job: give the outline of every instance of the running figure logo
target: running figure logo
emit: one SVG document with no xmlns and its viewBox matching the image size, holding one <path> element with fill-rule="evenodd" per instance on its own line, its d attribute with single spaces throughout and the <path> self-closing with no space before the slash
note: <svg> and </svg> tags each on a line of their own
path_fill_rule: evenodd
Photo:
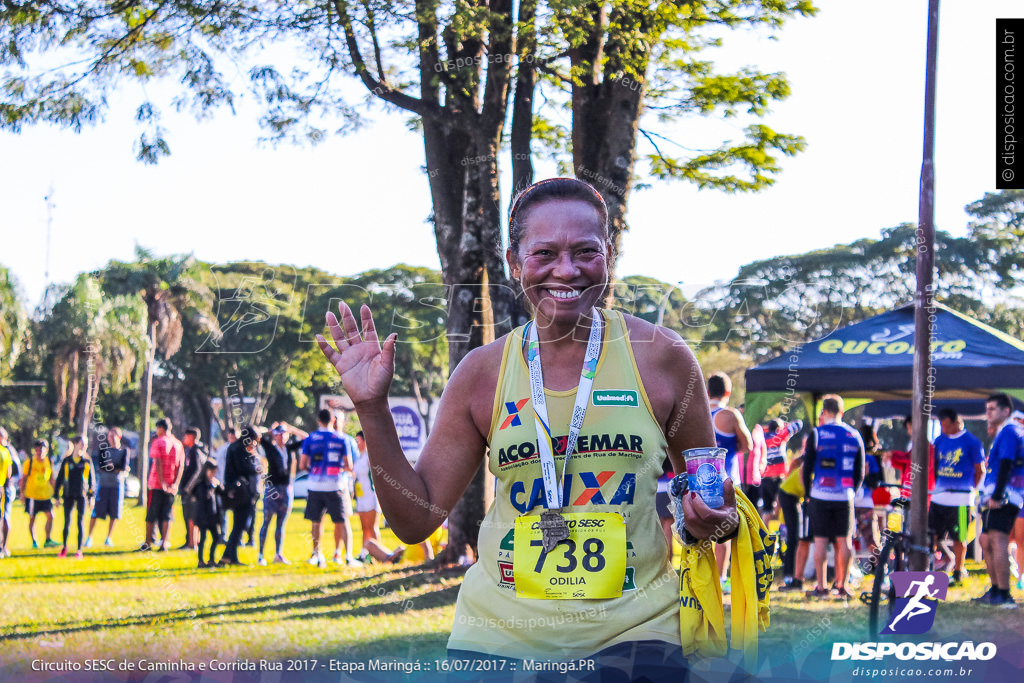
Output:
<svg viewBox="0 0 1024 683">
<path fill-rule="evenodd" d="M 928 631 L 934 622 L 938 601 L 946 598 L 948 588 L 949 576 L 942 572 L 895 572 L 891 578 L 897 596 L 893 612 L 894 616 L 892 620 L 880 633 L 885 634 L 922 634 Z"/>
</svg>

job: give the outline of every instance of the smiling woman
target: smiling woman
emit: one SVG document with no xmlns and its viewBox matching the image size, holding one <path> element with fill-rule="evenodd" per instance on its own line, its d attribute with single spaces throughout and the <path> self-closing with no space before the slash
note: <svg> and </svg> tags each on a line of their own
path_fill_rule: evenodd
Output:
<svg viewBox="0 0 1024 683">
<path fill-rule="evenodd" d="M 395 533 L 408 544 L 421 541 L 440 525 L 485 458 L 496 479 L 495 501 L 480 528 L 478 563 L 467 572 L 458 600 L 448 653 L 454 658 L 594 659 L 600 668 L 627 662 L 634 679 L 643 674 L 655 679 L 683 673 L 687 664 L 680 643 L 677 580 L 655 507 L 656 485 L 667 455 L 677 471 L 684 471 L 683 450 L 715 444 L 701 372 L 690 350 L 674 332 L 622 313 L 599 309 L 609 283 L 607 211 L 599 193 L 581 180 L 557 177 L 524 189 L 512 205 L 507 260 L 535 313 L 534 321 L 470 353 L 456 369 L 441 399 L 435 425 L 414 469 L 404 458 L 386 398 L 394 370 L 395 334 L 380 345 L 368 306 L 361 309 L 361 330 L 346 304 L 326 316 L 334 346 L 318 336 L 320 348 L 338 372 L 360 416 L 373 471 L 394 485 L 377 487 L 380 503 Z M 736 529 L 735 495 L 727 482 L 724 507 L 712 511 L 698 498 L 686 497 L 682 504 L 688 530 L 700 539 Z M 502 628 L 511 621 L 531 628 Z"/>
</svg>

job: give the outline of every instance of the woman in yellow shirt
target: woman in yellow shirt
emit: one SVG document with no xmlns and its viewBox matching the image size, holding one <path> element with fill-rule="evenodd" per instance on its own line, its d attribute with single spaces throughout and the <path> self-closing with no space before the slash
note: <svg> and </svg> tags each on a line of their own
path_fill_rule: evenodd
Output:
<svg viewBox="0 0 1024 683">
<path fill-rule="evenodd" d="M 405 459 L 386 399 L 394 371 L 396 334 L 379 343 L 369 307 L 361 309 L 361 330 L 348 306 L 340 304 L 341 321 L 329 312 L 326 318 L 335 346 L 318 336 L 319 346 L 339 374 L 366 433 L 377 495 L 394 532 L 407 543 L 419 543 L 441 524 L 483 462 L 498 479 L 494 504 L 480 528 L 479 561 L 469 570 L 460 591 L 449 649 L 453 656 L 564 659 L 594 657 L 599 667 L 614 660 L 633 662 L 633 679 L 643 674 L 655 679 L 684 673 L 687 665 L 680 646 L 678 580 L 668 561 L 669 551 L 655 508 L 656 483 L 667 455 L 674 471 L 685 472 L 684 450 L 715 445 L 703 377 L 692 352 L 675 332 L 630 315 L 600 310 L 609 284 L 608 210 L 598 191 L 580 180 L 561 177 L 533 184 L 518 195 L 510 213 L 507 259 L 512 275 L 519 280 L 535 316 L 533 323 L 469 353 L 454 370 L 440 402 L 435 425 L 414 469 Z M 698 538 L 727 536 L 739 527 L 731 483 L 725 483 L 725 506 L 711 510 L 696 496 L 683 497 L 687 530 Z M 568 525 L 573 524 L 579 545 L 569 536 Z"/>
<path fill-rule="evenodd" d="M 45 529 L 46 537 L 43 547 L 55 547 L 60 545 L 51 539 L 53 523 L 52 503 L 54 478 L 53 466 L 48 456 L 48 443 L 43 440 L 36 440 L 33 446 L 33 456 L 25 463 L 21 493 L 29 518 L 29 529 L 33 548 L 39 548 L 34 531 L 35 517 L 42 512 L 46 517 Z"/>
</svg>

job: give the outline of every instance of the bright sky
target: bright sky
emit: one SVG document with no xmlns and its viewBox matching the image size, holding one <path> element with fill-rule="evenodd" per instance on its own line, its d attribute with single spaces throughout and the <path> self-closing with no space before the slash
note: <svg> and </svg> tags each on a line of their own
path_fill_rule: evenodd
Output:
<svg viewBox="0 0 1024 683">
<path fill-rule="evenodd" d="M 77 134 L 45 126 L 0 136 L 0 263 L 13 269 L 34 308 L 45 286 L 47 209 L 44 198 L 53 187 L 50 281 L 69 281 L 76 273 L 98 268 L 112 258 L 131 259 L 136 242 L 161 254 L 191 252 L 205 261 L 257 260 L 317 267 L 340 276 L 400 262 L 439 268 L 432 231 L 426 221 L 430 208 L 422 141 L 406 128 L 404 115 L 378 115 L 376 124 L 314 148 L 258 146 L 254 115 L 222 113 L 206 123 L 164 113 L 173 155 L 154 167 L 135 162 L 131 147 L 138 133 L 129 108 L 114 106 L 105 123 Z M 818 0 L 819 17 L 789 23 L 775 42 L 751 32 L 731 36 L 716 59 L 731 69 L 747 64 L 789 75 L 794 95 L 777 106 L 767 122 L 777 130 L 805 136 L 808 150 L 784 163 L 777 185 L 756 195 L 736 196 L 666 182 L 632 195 L 620 274 L 645 274 L 670 282 L 683 281 L 686 294 L 713 282 L 732 278 L 741 264 L 878 235 L 882 228 L 916 220 L 922 141 L 926 0 Z M 1020 15 L 1020 0 L 948 0 L 942 4 L 938 88 L 936 225 L 954 234 L 965 234 L 963 206 L 995 188 L 995 18 Z M 707 126 L 686 123 L 667 133 L 687 148 L 711 143 L 692 139 L 692 132 Z M 722 129 L 739 139 L 740 127 Z"/>
</svg>

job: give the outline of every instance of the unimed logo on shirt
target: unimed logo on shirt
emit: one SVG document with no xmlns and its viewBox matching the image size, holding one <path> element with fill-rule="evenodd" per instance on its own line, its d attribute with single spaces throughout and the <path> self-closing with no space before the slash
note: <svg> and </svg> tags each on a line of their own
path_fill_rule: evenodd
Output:
<svg viewBox="0 0 1024 683">
<path fill-rule="evenodd" d="M 594 406 L 612 406 L 639 407 L 638 395 L 636 391 L 628 390 L 604 390 L 593 392 L 592 400 Z"/>
</svg>

